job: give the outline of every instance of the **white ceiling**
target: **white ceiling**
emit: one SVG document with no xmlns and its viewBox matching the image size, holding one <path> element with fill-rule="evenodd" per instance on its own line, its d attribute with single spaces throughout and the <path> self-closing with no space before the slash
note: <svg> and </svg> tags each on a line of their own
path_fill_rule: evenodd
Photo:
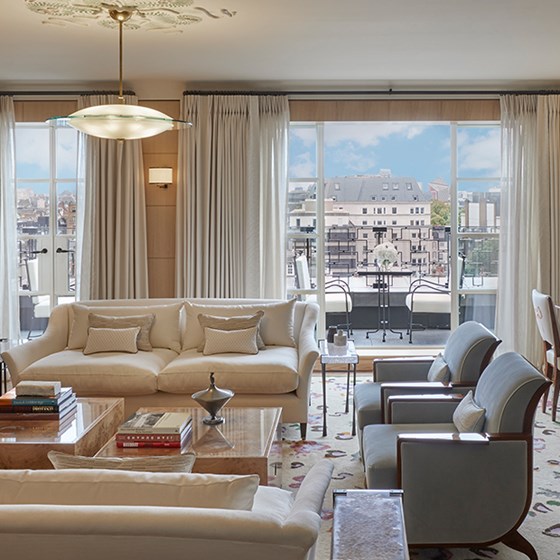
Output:
<svg viewBox="0 0 560 560">
<path fill-rule="evenodd" d="M 275 0 L 195 0 L 195 4 L 220 15 L 222 8 L 236 13 L 234 17 L 204 17 L 200 23 L 185 26 L 181 33 L 141 30 L 124 30 L 124 70 L 125 86 L 136 90 L 140 97 L 170 97 L 187 88 L 241 88 L 287 90 L 328 88 L 333 90 L 395 88 L 534 88 L 560 86 L 560 0 Z M 23 0 L 0 0 L 0 4 L 5 8 L 0 26 L 0 90 L 89 88 L 116 87 L 118 82 L 118 32 L 93 22 L 84 25 L 78 21 L 64 25 L 45 23 L 47 17 L 30 11 Z"/>
</svg>

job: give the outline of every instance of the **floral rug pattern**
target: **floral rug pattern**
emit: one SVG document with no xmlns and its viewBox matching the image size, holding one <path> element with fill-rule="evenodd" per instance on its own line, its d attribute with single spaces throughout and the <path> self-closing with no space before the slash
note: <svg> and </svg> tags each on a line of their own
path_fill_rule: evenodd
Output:
<svg viewBox="0 0 560 560">
<path fill-rule="evenodd" d="M 356 437 L 351 435 L 351 413 L 345 413 L 346 380 L 344 375 L 331 374 L 327 379 L 328 425 L 328 437 L 322 437 L 322 395 L 320 374 L 313 377 L 311 403 L 307 436 L 307 441 L 300 441 L 298 424 L 283 425 L 283 488 L 297 490 L 306 473 L 317 460 L 324 458 L 332 460 L 334 467 L 333 478 L 324 503 L 323 521 L 316 554 L 316 560 L 326 560 L 330 559 L 332 520 L 332 489 L 364 488 L 365 480 Z M 540 560 L 560 560 L 560 423 L 550 421 L 550 402 L 546 415 L 539 409 L 535 420 L 534 439 L 534 481 L 532 506 L 519 531 L 534 545 Z M 482 548 L 455 549 L 416 549 L 411 551 L 411 560 L 526 560 L 526 556 L 501 544 L 497 544 Z M 365 382 L 370 376 L 362 376 L 357 382 Z"/>
</svg>

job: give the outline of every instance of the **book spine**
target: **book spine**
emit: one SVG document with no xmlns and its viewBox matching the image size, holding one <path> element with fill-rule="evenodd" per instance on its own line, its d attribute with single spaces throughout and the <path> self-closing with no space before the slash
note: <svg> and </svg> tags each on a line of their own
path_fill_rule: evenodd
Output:
<svg viewBox="0 0 560 560">
<path fill-rule="evenodd" d="M 173 428 L 141 427 L 133 427 L 119 428 L 117 434 L 141 434 L 145 435 L 168 434 L 174 434 L 181 435 L 183 431 L 190 427 L 190 421 L 186 426 L 182 427 Z"/>
<path fill-rule="evenodd" d="M 66 391 L 56 398 L 30 397 L 17 397 L 5 400 L 0 402 L 0 411 L 2 411 L 4 406 L 58 406 L 64 403 L 72 393 L 70 391 Z"/>
<path fill-rule="evenodd" d="M 20 413 L 38 413 L 42 412 L 46 413 L 51 412 L 59 412 L 59 405 L 21 405 L 15 406 L 2 406 L 0 409 L 0 413 L 11 413 L 15 414 Z"/>
<path fill-rule="evenodd" d="M 116 444 L 118 448 L 179 448 L 183 445 L 181 441 L 156 441 L 152 442 L 128 441 L 117 441 Z"/>
<path fill-rule="evenodd" d="M 133 441 L 137 442 L 148 441 L 180 441 L 184 437 L 183 434 L 146 434 L 124 433 L 118 433 L 115 437 L 116 441 Z"/>
<path fill-rule="evenodd" d="M 60 412 L 21 412 L 17 411 L 13 412 L 3 412 L 1 407 L 0 410 L 0 420 L 18 421 L 23 420 L 38 420 L 45 421 L 62 420 L 66 418 L 66 416 L 75 411 L 77 407 L 75 402 L 69 406 L 65 406 Z"/>
</svg>

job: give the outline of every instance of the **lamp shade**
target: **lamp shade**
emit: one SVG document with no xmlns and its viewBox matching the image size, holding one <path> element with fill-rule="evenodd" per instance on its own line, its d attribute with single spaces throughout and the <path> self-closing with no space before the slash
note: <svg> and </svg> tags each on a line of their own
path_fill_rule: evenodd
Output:
<svg viewBox="0 0 560 560">
<path fill-rule="evenodd" d="M 67 124 L 85 133 L 96 137 L 120 140 L 128 140 L 146 138 L 159 134 L 165 131 L 192 125 L 184 121 L 176 120 L 159 111 L 143 106 L 124 104 L 113 104 L 111 105 L 99 105 L 85 108 L 77 111 L 65 117 L 54 117 L 46 121 L 58 124 Z"/>
<path fill-rule="evenodd" d="M 172 168 L 149 168 L 149 178 L 148 182 L 151 184 L 156 184 L 167 185 L 172 183 L 173 177 L 173 172 Z"/>
</svg>

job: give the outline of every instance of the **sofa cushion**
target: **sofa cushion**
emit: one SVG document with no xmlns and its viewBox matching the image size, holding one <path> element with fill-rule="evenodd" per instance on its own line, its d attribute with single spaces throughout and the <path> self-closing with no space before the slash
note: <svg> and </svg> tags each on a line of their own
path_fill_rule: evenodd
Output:
<svg viewBox="0 0 560 560">
<path fill-rule="evenodd" d="M 176 472 L 191 473 L 196 458 L 196 454 L 192 452 L 171 455 L 136 457 L 91 457 L 69 454 L 51 450 L 48 454 L 48 458 L 55 469 L 98 469 L 121 470 L 149 472 Z"/>
<path fill-rule="evenodd" d="M 294 311 L 296 299 L 271 303 L 231 305 L 218 304 L 214 305 L 185 302 L 186 322 L 182 346 L 183 350 L 197 348 L 202 342 L 204 335 L 203 330 L 198 320 L 198 314 L 204 314 L 225 317 L 252 315 L 261 310 L 265 313 L 260 324 L 260 334 L 265 345 L 271 345 L 295 347 L 294 326 Z"/>
<path fill-rule="evenodd" d="M 259 350 L 257 344 L 257 326 L 238 330 L 223 330 L 206 327 L 204 330 L 205 334 L 205 343 L 203 351 L 203 355 L 210 355 L 222 353 L 228 353 L 257 354 Z"/>
<path fill-rule="evenodd" d="M 157 379 L 158 390 L 165 392 L 189 394 L 208 387 L 208 374 L 214 372 L 217 385 L 241 394 L 279 394 L 293 392 L 298 386 L 298 356 L 295 348 L 275 346 L 266 348 L 255 355 L 233 354 L 217 354 L 209 356 L 202 355 L 193 348 L 183 352 L 163 369 Z"/>
<path fill-rule="evenodd" d="M 259 333 L 260 323 L 265 312 L 259 311 L 256 314 L 243 316 L 224 317 L 201 314 L 198 315 L 198 320 L 203 330 L 203 339 L 197 348 L 199 352 L 203 352 L 205 342 L 205 328 L 219 329 L 224 331 L 239 330 L 257 326 L 257 331 L 256 340 L 258 349 L 263 349 L 265 345 Z"/>
<path fill-rule="evenodd" d="M 87 340 L 90 313 L 115 317 L 127 317 L 150 314 L 154 314 L 154 320 L 150 334 L 151 345 L 155 348 L 168 348 L 179 353 L 181 347 L 179 322 L 182 303 L 167 305 L 123 306 L 86 306 L 76 303 L 71 305 L 70 323 L 71 327 L 68 342 L 68 349 L 84 348 Z"/>
<path fill-rule="evenodd" d="M 147 351 L 151 351 L 152 347 L 150 340 L 150 331 L 155 318 L 154 314 L 140 315 L 136 315 L 128 317 L 119 317 L 100 315 L 93 313 L 89 313 L 88 319 L 89 327 L 119 329 L 134 327 L 140 327 L 137 339 L 137 344 L 138 350 Z"/>
<path fill-rule="evenodd" d="M 196 507 L 244 510 L 251 510 L 259 481 L 259 475 L 230 475 L 138 472 L 89 469 L 66 469 L 64 470 L 22 470 L 0 471 L 0 504 L 7 504 L 109 505 L 187 507 Z"/>
<path fill-rule="evenodd" d="M 155 393 L 157 389 L 157 374 L 177 355 L 173 350 L 157 348 L 150 352 L 140 352 L 136 354 L 112 353 L 105 353 L 89 355 L 84 355 L 81 350 L 66 350 L 49 355 L 35 362 L 20 373 L 20 380 L 54 380 L 61 381 L 63 386 L 71 386 L 79 396 L 95 395 L 114 396 L 142 395 Z"/>
<path fill-rule="evenodd" d="M 88 331 L 88 336 L 86 344 L 82 352 L 86 355 L 95 353 L 112 352 L 138 353 L 137 338 L 141 327 L 134 327 L 117 329 L 105 328 L 97 328 L 91 327 Z"/>
</svg>

